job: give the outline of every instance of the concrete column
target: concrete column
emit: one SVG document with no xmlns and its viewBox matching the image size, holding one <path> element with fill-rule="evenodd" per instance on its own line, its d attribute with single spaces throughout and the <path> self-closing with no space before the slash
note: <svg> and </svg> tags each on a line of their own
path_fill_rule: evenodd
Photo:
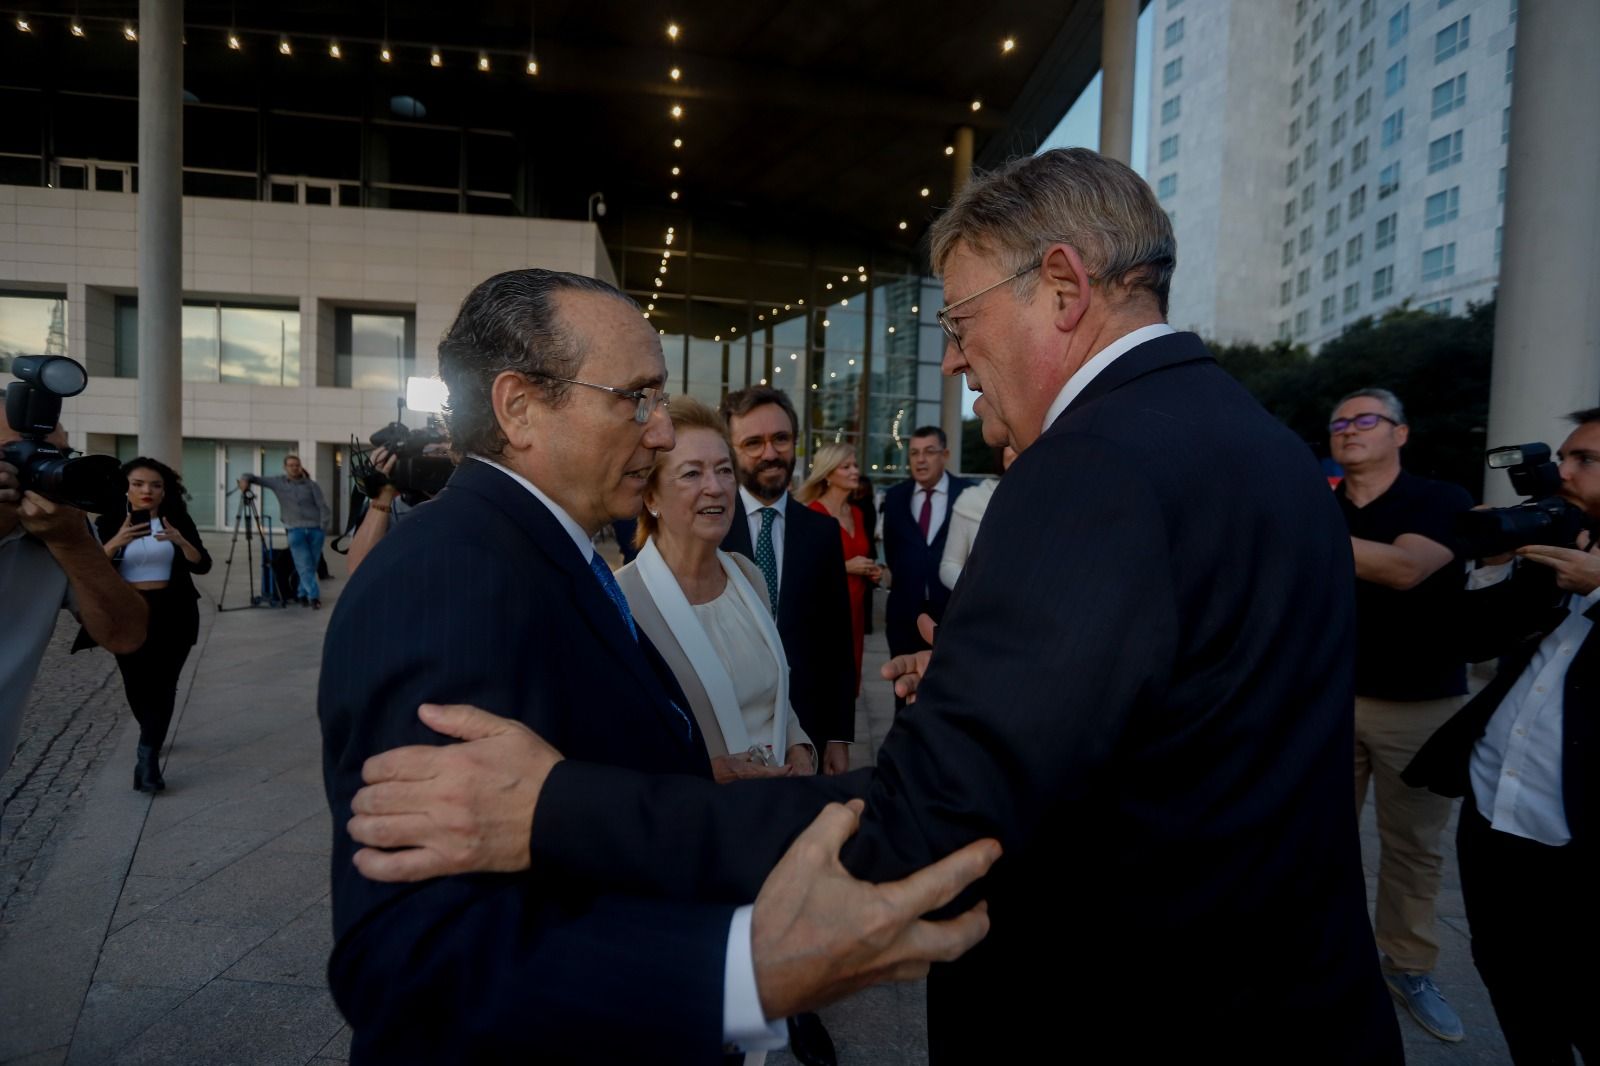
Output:
<svg viewBox="0 0 1600 1066">
<path fill-rule="evenodd" d="M 139 452 L 178 466 L 182 458 L 181 272 L 182 254 L 182 176 L 181 167 L 183 32 L 182 0 L 139 0 L 138 258 Z"/>
<path fill-rule="evenodd" d="M 1131 164 L 1137 27 L 1140 6 L 1138 0 L 1104 0 L 1102 23 L 1102 90 L 1099 147 L 1101 153 L 1124 163 Z"/>
<path fill-rule="evenodd" d="M 1600 64 L 1594 63 L 1591 44 L 1600 37 L 1600 5 L 1591 0 L 1542 0 L 1519 8 L 1500 278 L 1491 383 L 1487 447 L 1543 440 L 1557 447 L 1572 427 L 1559 416 L 1600 403 L 1600 273 L 1595 264 L 1600 252 L 1600 199 L 1594 195 L 1593 176 L 1600 171 L 1600 128 L 1592 120 L 1593 101 L 1600 100 Z M 1494 470 L 1486 475 L 1486 499 L 1498 505 L 1514 500 L 1504 474 Z"/>
<path fill-rule="evenodd" d="M 948 439 L 951 454 L 949 464 L 951 471 L 960 471 L 962 462 L 963 383 L 961 377 L 945 377 L 942 382 L 941 407 L 941 425 Z M 953 145 L 952 199 L 963 190 L 971 175 L 974 151 L 974 130 L 967 125 L 956 129 Z"/>
</svg>

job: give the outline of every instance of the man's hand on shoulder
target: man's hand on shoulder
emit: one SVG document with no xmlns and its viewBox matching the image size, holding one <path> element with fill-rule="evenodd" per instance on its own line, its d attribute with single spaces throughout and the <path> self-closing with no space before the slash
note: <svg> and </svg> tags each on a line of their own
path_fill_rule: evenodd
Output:
<svg viewBox="0 0 1600 1066">
<path fill-rule="evenodd" d="M 408 746 L 374 755 L 363 764 L 364 787 L 354 795 L 348 832 L 363 847 L 353 858 L 362 875 L 377 881 L 413 881 L 468 872 L 516 872 L 530 866 L 530 838 L 536 802 L 544 783 L 561 754 L 523 724 L 470 706 L 423 704 L 418 713 L 423 722 L 437 732 L 463 740 L 460 744 Z"/>
<path fill-rule="evenodd" d="M 956 959 L 987 935 L 989 922 L 985 903 L 947 921 L 927 921 L 921 916 L 941 908 L 988 871 L 1001 854 L 999 843 L 990 839 L 976 841 L 901 881 L 876 885 L 854 879 L 839 861 L 840 849 L 858 829 L 863 802 L 854 799 L 845 805 L 829 804 L 796 840 L 767 877 L 755 902 L 751 925 L 752 954 L 762 1009 L 767 1019 L 785 1017 L 830 1003 L 872 984 L 920 979 L 932 963 Z"/>
</svg>

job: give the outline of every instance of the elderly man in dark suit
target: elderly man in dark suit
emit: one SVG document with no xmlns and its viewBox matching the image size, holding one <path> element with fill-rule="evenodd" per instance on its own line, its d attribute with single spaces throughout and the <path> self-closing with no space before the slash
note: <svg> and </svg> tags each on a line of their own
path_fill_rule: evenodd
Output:
<svg viewBox="0 0 1600 1066">
<path fill-rule="evenodd" d="M 883 889 L 841 879 L 835 855 L 854 819 L 833 806 L 753 911 L 730 902 L 671 902 L 606 894 L 557 873 L 483 873 L 403 886 L 373 880 L 407 858 L 358 848 L 346 828 L 359 831 L 369 804 L 354 800 L 368 756 L 410 742 L 437 756 L 448 732 L 462 736 L 460 709 L 432 705 L 468 702 L 510 716 L 493 731 L 530 724 L 574 754 L 619 768 L 711 780 L 703 741 L 667 669 L 643 635 L 591 537 L 613 519 L 636 515 L 656 452 L 673 446 L 660 344 L 632 301 L 604 282 L 540 269 L 491 277 L 470 295 L 440 349 L 441 374 L 451 394 L 446 419 L 461 462 L 445 492 L 379 543 L 342 596 L 328 630 L 319 695 L 328 801 L 334 815 L 332 992 L 354 1031 L 351 1058 L 356 1063 L 634 1062 L 717 1063 L 728 1046 L 769 1047 L 783 1043 L 782 1017 L 848 989 L 836 972 L 882 929 Z M 869 962 L 870 978 L 913 972 L 916 958 L 943 957 L 983 929 L 981 914 L 939 928 L 914 919 L 955 893 L 949 888 L 901 905 L 889 931 L 913 965 L 896 971 L 904 955 Z M 489 870 L 525 868 L 532 804 L 525 793 L 519 844 Z M 473 775 L 508 794 L 520 790 L 516 776 L 485 763 Z M 954 872 L 963 884 L 979 869 L 924 874 L 922 892 Z"/>
<path fill-rule="evenodd" d="M 929 647 L 918 631 L 917 617 L 925 613 L 937 621 L 941 618 L 951 591 L 941 582 L 938 571 L 948 537 L 950 513 L 959 495 L 972 484 L 945 471 L 950 452 L 945 432 L 935 425 L 914 429 L 909 440 L 908 457 L 911 479 L 891 487 L 885 494 L 882 532 L 886 563 L 893 577 L 886 606 L 885 631 L 891 655 L 906 655 Z"/>
<path fill-rule="evenodd" d="M 1399 1063 L 1403 1056 L 1369 928 L 1349 786 L 1355 637 L 1351 546 L 1312 454 L 1219 367 L 1196 336 L 1176 333 L 1163 321 L 1176 253 L 1170 223 L 1149 187 L 1126 166 L 1085 149 L 1053 149 L 971 181 L 934 226 L 931 255 L 945 282 L 946 373 L 966 373 L 989 444 L 1011 443 L 1020 455 L 995 493 L 932 653 L 889 664 L 917 705 L 895 721 L 865 789 L 866 817 L 843 862 L 866 877 L 893 876 L 987 833 L 999 837 L 1009 856 L 984 883 L 994 932 L 980 948 L 929 976 L 929 1050 L 934 1063 L 1015 1062 L 1043 1056 L 1093 1062 L 1219 1060 L 1234 1063 Z M 518 766 L 528 779 L 540 779 L 530 860 L 535 871 L 563 871 L 682 899 L 748 898 L 775 856 L 767 835 L 793 794 L 818 788 L 814 780 L 758 782 L 739 790 L 567 760 L 521 742 Z M 384 763 L 382 775 L 470 827 L 462 834 L 428 823 L 403 834 L 424 869 L 452 869 L 485 820 L 464 814 L 463 796 L 510 813 L 473 783 L 468 752 L 443 765 L 408 756 Z M 622 834 L 649 837 L 646 851 L 621 847 Z M 489 740 L 479 757 L 512 747 Z"/>
</svg>

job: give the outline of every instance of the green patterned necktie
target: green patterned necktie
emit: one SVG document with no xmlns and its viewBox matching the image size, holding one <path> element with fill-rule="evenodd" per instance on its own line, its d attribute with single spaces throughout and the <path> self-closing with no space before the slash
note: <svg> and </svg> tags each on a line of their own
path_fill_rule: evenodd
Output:
<svg viewBox="0 0 1600 1066">
<path fill-rule="evenodd" d="M 779 588 L 777 567 L 772 535 L 772 528 L 778 513 L 776 509 L 771 507 L 760 508 L 761 526 L 755 549 L 755 560 L 764 575 L 772 615 L 776 620 L 778 609 L 778 596 Z"/>
</svg>

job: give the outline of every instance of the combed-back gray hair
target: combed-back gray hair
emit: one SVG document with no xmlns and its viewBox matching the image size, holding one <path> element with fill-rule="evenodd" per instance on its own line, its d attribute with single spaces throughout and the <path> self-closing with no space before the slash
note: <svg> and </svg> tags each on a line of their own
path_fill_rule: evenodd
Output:
<svg viewBox="0 0 1600 1066">
<path fill-rule="evenodd" d="M 1407 424 L 1403 405 L 1397 396 L 1388 389 L 1373 387 L 1356 390 L 1339 399 L 1333 409 L 1334 413 L 1348 401 L 1359 398 L 1370 398 L 1378 400 L 1385 407 L 1385 413 L 1399 425 Z"/>
<path fill-rule="evenodd" d="M 573 387 L 551 379 L 575 377 L 587 351 L 582 335 L 558 315 L 555 296 L 566 291 L 595 293 L 617 299 L 638 310 L 635 301 L 605 281 L 572 273 L 533 268 L 500 273 L 484 281 L 469 294 L 439 346 L 439 373 L 450 394 L 442 413 L 455 454 L 501 455 L 507 442 L 493 410 L 492 387 L 497 375 L 509 370 L 542 380 L 546 402 L 557 407 L 565 402 Z"/>
<path fill-rule="evenodd" d="M 963 241 L 979 254 L 997 256 L 1005 273 L 1021 272 L 1038 263 L 1051 243 L 1064 243 L 1077 250 L 1091 279 L 1151 291 L 1165 316 L 1177 249 L 1170 220 L 1147 183 L 1126 165 L 1086 148 L 1056 149 L 1011 161 L 998 170 L 974 177 L 931 228 L 931 257 L 935 270 L 942 273 L 955 244 Z M 1017 280 L 1019 295 L 1029 293 L 1038 276 L 1031 274 Z"/>
</svg>

